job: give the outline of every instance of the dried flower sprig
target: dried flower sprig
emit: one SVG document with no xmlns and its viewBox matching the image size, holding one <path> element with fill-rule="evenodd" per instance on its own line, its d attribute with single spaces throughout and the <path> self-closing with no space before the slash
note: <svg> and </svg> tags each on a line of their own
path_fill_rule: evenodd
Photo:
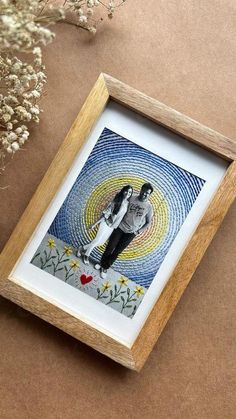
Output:
<svg viewBox="0 0 236 419">
<path fill-rule="evenodd" d="M 116 9 L 120 7 L 126 0 L 118 0 L 120 1 L 113 0 L 109 0 L 109 2 L 98 0 L 65 0 L 64 5 L 66 11 L 71 11 L 77 16 L 77 20 L 73 22 L 69 21 L 65 18 L 65 22 L 73 24 L 79 27 L 87 30 L 94 35 L 96 33 L 98 24 L 103 20 L 104 17 L 96 18 L 96 13 L 97 9 L 100 12 L 103 8 L 106 12 L 107 16 L 111 19 L 114 14 Z"/>
<path fill-rule="evenodd" d="M 53 40 L 55 34 L 43 25 L 49 21 L 40 22 L 43 18 L 42 14 L 48 2 L 47 0 L 0 0 L 0 49 L 1 53 L 6 52 L 6 53 L 21 52 L 31 52 L 33 47 L 38 44 L 46 45 Z M 50 6 L 50 11 L 53 12 L 53 22 L 61 19 L 64 15 L 64 10 L 60 7 L 54 7 Z"/>
<path fill-rule="evenodd" d="M 103 18 L 95 18 L 96 10 L 105 9 L 109 19 L 113 17 L 115 10 L 123 4 L 126 0 L 111 0 L 107 1 L 93 0 L 65 0 L 63 5 L 57 3 L 53 0 L 0 0 L 0 172 L 5 168 L 6 155 L 12 155 L 22 147 L 29 137 L 29 124 L 33 122 L 38 124 L 41 110 L 38 103 L 43 91 L 43 87 L 46 82 L 45 68 L 42 62 L 42 54 L 41 45 L 45 46 L 54 39 L 55 34 L 47 27 L 51 24 L 62 21 L 69 23 L 95 34 L 99 23 Z M 76 20 L 71 22 L 66 15 L 73 15 Z"/>
<path fill-rule="evenodd" d="M 0 139 L 2 158 L 6 152 L 11 154 L 17 151 L 27 141 L 29 134 L 26 124 L 31 121 L 38 123 L 40 111 L 37 101 L 41 96 L 43 87 L 46 81 L 46 76 L 43 71 L 41 52 L 40 47 L 34 47 L 33 52 L 34 58 L 32 63 L 24 62 L 13 56 L 10 59 L 9 55 L 0 57 L 0 78 L 3 92 L 0 96 Z"/>
<path fill-rule="evenodd" d="M 5 160 L 7 155 L 13 154 L 21 148 L 27 140 L 29 136 L 29 130 L 28 125 L 31 121 L 37 123 L 39 122 L 40 109 L 37 103 L 42 94 L 43 89 L 46 79 L 45 69 L 42 63 L 42 52 L 39 44 L 45 45 L 53 40 L 54 33 L 38 21 L 47 2 L 40 0 L 0 0 L 0 114 L 0 169 L 4 168 Z M 62 15 L 61 8 L 56 7 L 58 20 Z"/>
</svg>

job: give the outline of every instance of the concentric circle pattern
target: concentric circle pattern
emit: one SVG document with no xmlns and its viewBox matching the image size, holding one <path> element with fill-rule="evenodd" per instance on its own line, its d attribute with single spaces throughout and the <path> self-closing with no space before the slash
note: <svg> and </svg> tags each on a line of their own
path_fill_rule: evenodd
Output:
<svg viewBox="0 0 236 419">
<path fill-rule="evenodd" d="M 102 211 L 120 189 L 130 183 L 134 190 L 137 195 L 143 183 L 150 182 L 155 188 L 150 200 L 155 214 L 151 226 L 141 235 L 136 237 L 115 262 L 113 268 L 134 281 L 146 287 L 150 285 L 164 258 L 204 184 L 204 180 L 186 171 L 130 141 L 105 128 L 50 228 L 49 233 L 75 247 L 90 242 L 95 236 L 97 231 L 88 232 L 88 226 L 98 220 Z M 99 261 L 105 248 L 104 244 L 93 251 L 92 256 L 94 260 Z"/>
</svg>

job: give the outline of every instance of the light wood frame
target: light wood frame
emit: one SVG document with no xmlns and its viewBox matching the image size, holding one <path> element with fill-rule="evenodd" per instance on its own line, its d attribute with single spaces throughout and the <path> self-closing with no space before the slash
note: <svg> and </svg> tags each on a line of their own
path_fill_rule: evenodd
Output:
<svg viewBox="0 0 236 419">
<path fill-rule="evenodd" d="M 142 367 L 185 289 L 212 239 L 234 199 L 236 191 L 236 142 L 212 130 L 157 101 L 143 94 L 106 74 L 101 74 L 91 91 L 62 145 L 31 200 L 0 256 L 0 294 L 16 303 L 111 358 L 129 368 L 139 371 Z M 171 276 L 132 347 L 126 346 L 69 314 L 56 306 L 10 280 L 10 275 L 13 268 L 42 217 L 59 188 L 72 163 L 109 100 L 113 100 L 178 134 L 182 137 L 203 147 L 229 161 L 229 166 L 219 187 L 203 217 L 174 270 Z"/>
</svg>

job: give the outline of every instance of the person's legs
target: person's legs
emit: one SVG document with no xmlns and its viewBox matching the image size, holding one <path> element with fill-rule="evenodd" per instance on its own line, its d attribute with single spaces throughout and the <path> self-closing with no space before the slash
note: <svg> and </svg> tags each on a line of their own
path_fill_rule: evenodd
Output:
<svg viewBox="0 0 236 419">
<path fill-rule="evenodd" d="M 111 235 L 113 230 L 112 229 L 112 228 L 107 225 L 105 221 L 103 222 L 101 222 L 99 226 L 96 237 L 87 245 L 83 246 L 86 251 L 85 250 L 85 255 L 89 257 L 91 253 L 94 248 L 103 244 L 104 244 Z"/>
<path fill-rule="evenodd" d="M 111 264 L 110 263 L 110 258 L 112 254 L 119 242 L 121 235 L 122 237 L 123 231 L 118 228 L 116 229 L 115 229 L 111 235 L 105 250 L 102 256 L 100 266 L 101 264 L 102 269 L 106 269 L 105 270 L 109 268 Z"/>
<path fill-rule="evenodd" d="M 101 266 L 102 268 L 107 270 L 114 262 L 117 258 L 120 253 L 128 246 L 133 239 L 134 239 L 135 235 L 134 233 L 125 233 L 120 229 L 119 228 L 115 230 L 114 231 L 110 239 L 107 247 L 102 257 L 101 262 Z M 112 237 L 115 232 L 114 239 Z"/>
<path fill-rule="evenodd" d="M 125 249 L 131 242 L 134 239 L 135 235 L 134 233 L 127 233 L 121 232 L 123 233 L 116 247 L 112 253 L 109 259 L 110 266 L 109 267 L 113 264 L 118 257 Z"/>
<path fill-rule="evenodd" d="M 93 240 L 88 244 L 84 246 L 83 247 L 85 251 L 84 254 L 85 256 L 89 257 L 94 248 L 99 245 L 99 242 L 95 236 L 95 239 Z"/>
</svg>

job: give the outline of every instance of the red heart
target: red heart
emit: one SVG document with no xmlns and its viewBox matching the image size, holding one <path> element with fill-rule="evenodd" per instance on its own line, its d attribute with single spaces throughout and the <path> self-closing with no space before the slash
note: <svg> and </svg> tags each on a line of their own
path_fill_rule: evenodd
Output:
<svg viewBox="0 0 236 419">
<path fill-rule="evenodd" d="M 86 285 L 84 284 L 91 282 L 93 278 L 90 274 L 90 276 L 86 276 L 85 274 L 82 274 L 80 278 L 82 285 Z"/>
</svg>

